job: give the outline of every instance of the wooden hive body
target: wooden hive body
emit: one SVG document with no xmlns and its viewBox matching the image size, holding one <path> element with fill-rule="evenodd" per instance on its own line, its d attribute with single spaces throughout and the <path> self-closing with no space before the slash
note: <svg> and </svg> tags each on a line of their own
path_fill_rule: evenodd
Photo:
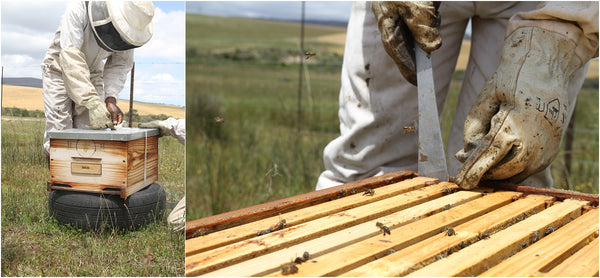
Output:
<svg viewBox="0 0 600 278">
<path fill-rule="evenodd" d="M 57 189 L 108 194 L 117 194 L 125 198 L 157 180 L 158 176 L 158 131 L 154 129 L 125 128 L 117 130 L 90 130 L 72 129 L 60 131 L 49 132 L 50 142 L 50 175 L 49 190 Z"/>
</svg>

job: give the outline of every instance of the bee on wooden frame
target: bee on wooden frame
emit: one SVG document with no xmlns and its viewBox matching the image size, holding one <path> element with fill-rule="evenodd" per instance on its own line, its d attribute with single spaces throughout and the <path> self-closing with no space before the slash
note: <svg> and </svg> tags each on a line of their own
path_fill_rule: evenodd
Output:
<svg viewBox="0 0 600 278">
<path fill-rule="evenodd" d="M 380 222 L 376 222 L 376 226 L 383 232 L 383 236 L 385 236 L 385 234 L 391 235 L 391 230 L 386 226 Z"/>
<path fill-rule="evenodd" d="M 281 274 L 284 275 L 288 275 L 293 274 L 298 272 L 298 268 L 294 262 L 289 262 L 291 263 L 286 263 L 281 265 Z"/>
<path fill-rule="evenodd" d="M 373 196 L 375 194 L 375 190 L 373 189 L 368 189 L 364 191 L 363 196 Z"/>
<path fill-rule="evenodd" d="M 259 231 L 257 235 L 259 236 L 273 232 L 278 230 L 282 230 L 286 225 L 286 220 L 284 219 L 279 220 L 276 224 L 272 226 L 267 229 Z"/>
</svg>

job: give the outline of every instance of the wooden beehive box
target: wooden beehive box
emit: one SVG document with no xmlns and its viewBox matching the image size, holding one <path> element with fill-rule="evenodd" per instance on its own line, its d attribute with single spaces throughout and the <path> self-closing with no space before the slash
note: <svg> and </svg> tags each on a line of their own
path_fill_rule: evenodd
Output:
<svg viewBox="0 0 600 278">
<path fill-rule="evenodd" d="M 125 198 L 157 180 L 158 176 L 158 139 L 159 131 L 155 129 L 122 128 L 115 130 L 95 130 L 73 129 L 47 132 L 50 139 L 50 181 L 48 185 L 48 190 L 56 189 L 119 195 Z"/>
<path fill-rule="evenodd" d="M 478 276 L 598 276 L 598 196 L 567 191 L 533 189 L 529 187 L 495 185 L 491 188 L 470 191 L 460 190 L 455 184 L 417 176 L 412 172 L 398 172 L 389 174 L 205 218 L 186 222 L 186 276 L 193 276 Z M 367 189 L 375 189 L 374 195 L 364 193 Z M 308 252 L 309 257 L 304 262 L 303 253 Z M 298 262 L 290 265 L 298 257 Z"/>
</svg>

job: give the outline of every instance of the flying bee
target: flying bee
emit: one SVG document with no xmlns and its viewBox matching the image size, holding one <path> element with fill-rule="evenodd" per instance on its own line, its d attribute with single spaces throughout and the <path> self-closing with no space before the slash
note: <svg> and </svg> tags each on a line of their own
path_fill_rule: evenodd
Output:
<svg viewBox="0 0 600 278">
<path fill-rule="evenodd" d="M 386 232 L 389 235 L 391 235 L 391 233 L 390 229 L 386 226 L 379 222 L 376 222 L 376 226 L 383 232 L 383 236 L 385 236 Z"/>
<path fill-rule="evenodd" d="M 307 51 L 303 54 L 305 55 L 305 60 L 307 60 L 312 57 L 317 55 L 316 54 L 315 52 L 311 52 Z"/>
<path fill-rule="evenodd" d="M 405 126 L 403 127 L 404 131 L 404 134 L 409 133 L 415 132 L 416 130 L 415 126 L 413 125 L 408 125 L 410 126 Z"/>
<path fill-rule="evenodd" d="M 218 116 L 214 118 L 215 124 L 218 125 L 219 125 L 225 122 L 224 118 L 219 116 Z"/>
<path fill-rule="evenodd" d="M 373 196 L 375 194 L 375 190 L 373 189 L 368 189 L 364 191 L 363 196 Z"/>
</svg>

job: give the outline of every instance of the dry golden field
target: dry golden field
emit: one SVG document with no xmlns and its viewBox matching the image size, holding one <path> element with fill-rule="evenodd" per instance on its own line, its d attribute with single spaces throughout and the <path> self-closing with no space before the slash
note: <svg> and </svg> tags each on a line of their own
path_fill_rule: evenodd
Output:
<svg viewBox="0 0 600 278">
<path fill-rule="evenodd" d="M 332 50 L 340 54 L 343 54 L 346 37 L 345 31 L 342 33 L 318 37 L 318 41 L 325 42 L 340 45 Z M 456 70 L 465 70 L 467 65 L 469 54 L 471 42 L 470 40 L 464 40 L 462 44 L 459 57 L 457 63 Z M 597 58 L 591 62 L 590 67 L 586 76 L 588 78 L 599 78 L 599 62 Z M 344 30 L 343 27 L 339 29 Z"/>
<path fill-rule="evenodd" d="M 2 85 L 2 107 L 15 107 L 30 110 L 44 110 L 44 106 L 42 96 L 42 89 L 38 88 L 26 87 L 20 86 Z M 185 118 L 185 108 L 176 106 L 145 103 L 142 103 L 134 101 L 133 108 L 136 109 L 139 115 L 155 115 L 164 114 L 176 118 Z M 125 113 L 129 110 L 129 100 L 120 100 L 118 104 L 122 111 Z"/>
</svg>

